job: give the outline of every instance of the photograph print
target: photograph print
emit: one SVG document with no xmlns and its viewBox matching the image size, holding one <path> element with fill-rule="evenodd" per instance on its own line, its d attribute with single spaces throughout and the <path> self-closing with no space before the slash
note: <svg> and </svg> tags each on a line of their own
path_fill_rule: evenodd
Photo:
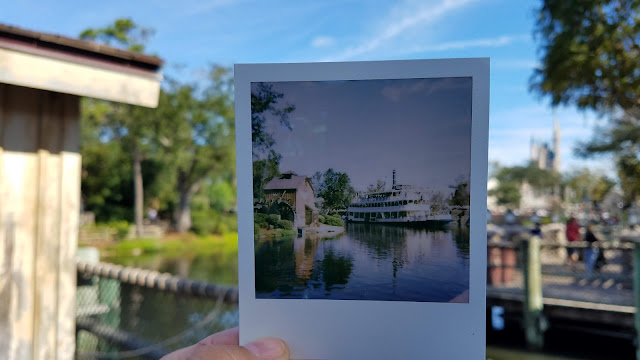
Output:
<svg viewBox="0 0 640 360">
<path fill-rule="evenodd" d="M 259 299 L 315 299 L 469 303 L 470 266 L 469 235 L 472 107 L 472 77 L 441 77 L 430 78 L 318 81 L 251 82 L 251 105 L 255 279 L 255 296 Z"/>
</svg>

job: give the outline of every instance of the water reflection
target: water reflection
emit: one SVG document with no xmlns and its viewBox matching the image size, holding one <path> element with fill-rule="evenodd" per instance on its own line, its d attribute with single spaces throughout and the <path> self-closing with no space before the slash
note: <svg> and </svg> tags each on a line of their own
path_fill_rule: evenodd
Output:
<svg viewBox="0 0 640 360">
<path fill-rule="evenodd" d="M 435 230 L 420 229 L 373 224 L 349 224 L 346 232 L 336 238 L 324 239 L 310 237 L 279 240 L 264 240 L 256 245 L 256 297 L 261 298 L 296 298 L 425 301 L 447 302 L 469 289 L 469 228 L 455 226 L 450 228 Z"/>
</svg>

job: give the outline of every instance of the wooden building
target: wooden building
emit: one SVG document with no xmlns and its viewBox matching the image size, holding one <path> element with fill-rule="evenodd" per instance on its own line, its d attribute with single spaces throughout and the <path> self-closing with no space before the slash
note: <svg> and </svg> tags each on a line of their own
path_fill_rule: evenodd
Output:
<svg viewBox="0 0 640 360">
<path fill-rule="evenodd" d="M 158 58 L 129 52 L 85 41 L 0 25 L 0 359 L 72 359 L 75 347 L 75 305 L 76 277 L 75 256 L 79 223 L 81 162 L 80 147 L 80 97 L 89 97 L 149 107 L 157 107 L 161 76 L 159 70 L 163 62 Z"/>
<path fill-rule="evenodd" d="M 276 209 L 280 214 L 282 219 L 293 221 L 294 228 L 303 228 L 312 224 L 317 224 L 318 212 L 314 203 L 315 202 L 314 191 L 309 179 L 304 176 L 299 176 L 292 172 L 288 172 L 283 174 L 279 177 L 273 179 L 265 185 L 264 189 L 265 193 L 265 205 L 271 209 Z"/>
</svg>

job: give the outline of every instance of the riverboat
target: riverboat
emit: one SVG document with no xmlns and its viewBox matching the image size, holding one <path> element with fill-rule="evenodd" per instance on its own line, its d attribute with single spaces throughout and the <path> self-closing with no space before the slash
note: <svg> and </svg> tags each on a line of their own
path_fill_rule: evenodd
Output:
<svg viewBox="0 0 640 360">
<path fill-rule="evenodd" d="M 378 223 L 404 225 L 434 225 L 439 226 L 448 224 L 452 221 L 451 210 L 447 201 L 444 197 L 439 201 L 434 200 L 433 192 L 408 185 L 402 185 L 396 184 L 394 170 L 393 175 L 393 184 L 391 190 L 367 192 L 358 194 L 347 209 L 347 221 L 357 223 Z"/>
</svg>

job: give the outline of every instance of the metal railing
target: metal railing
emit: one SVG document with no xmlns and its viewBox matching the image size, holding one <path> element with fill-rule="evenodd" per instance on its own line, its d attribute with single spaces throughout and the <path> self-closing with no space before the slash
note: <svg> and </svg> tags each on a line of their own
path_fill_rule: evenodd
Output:
<svg viewBox="0 0 640 360">
<path fill-rule="evenodd" d="M 640 268 L 633 265 L 640 260 L 640 249 L 637 236 L 612 236 L 593 244 L 582 241 L 571 243 L 556 239 L 543 239 L 523 232 L 491 235 L 488 242 L 487 263 L 487 298 L 489 306 L 497 306 L 504 312 L 510 311 L 522 325 L 528 345 L 540 349 L 544 342 L 544 333 L 551 327 L 560 328 L 564 327 L 632 340 L 635 344 L 640 328 L 640 310 Z M 579 255 L 577 261 L 571 257 L 571 252 Z"/>
</svg>

